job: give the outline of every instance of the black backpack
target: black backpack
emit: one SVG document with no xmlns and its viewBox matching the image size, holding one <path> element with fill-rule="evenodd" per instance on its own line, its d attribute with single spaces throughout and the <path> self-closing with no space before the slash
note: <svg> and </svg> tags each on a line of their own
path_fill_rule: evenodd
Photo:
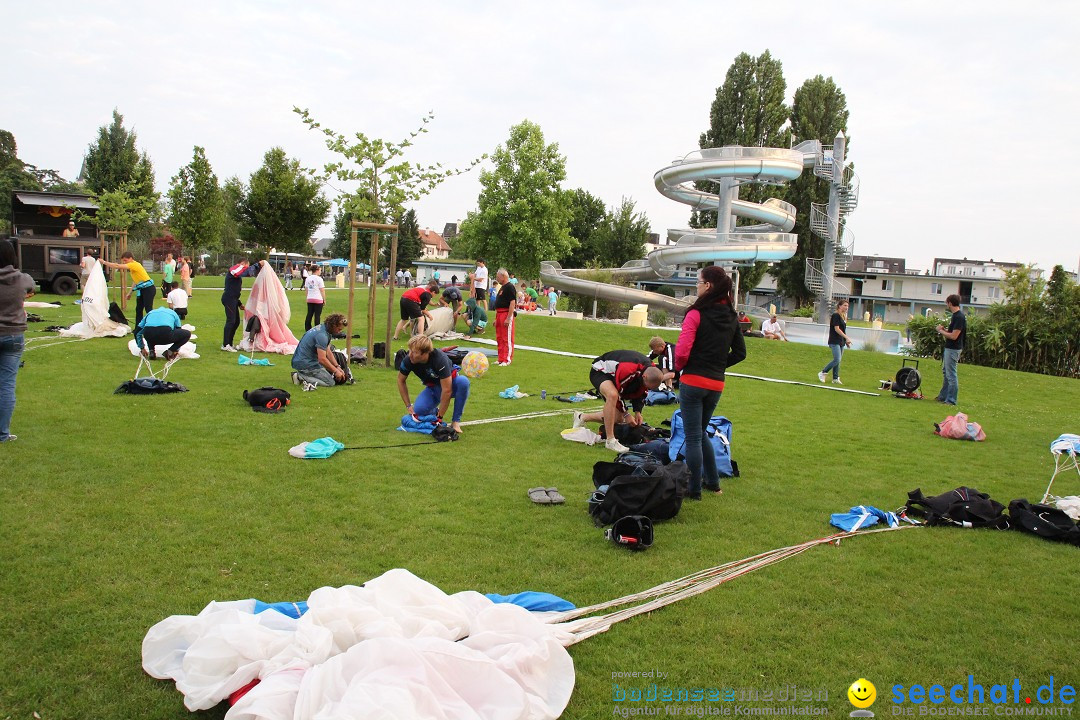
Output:
<svg viewBox="0 0 1080 720">
<path fill-rule="evenodd" d="M 1080 546 L 1080 527 L 1062 510 L 1053 506 L 1041 504 L 1031 504 L 1025 499 L 1015 499 L 1008 505 L 1012 529 L 1034 534 L 1044 538 L 1066 542 Z"/>
<path fill-rule="evenodd" d="M 607 525 L 624 516 L 642 515 L 656 521 L 673 518 L 679 513 L 683 499 L 686 495 L 690 473 L 689 468 L 680 460 L 667 465 L 656 463 L 645 463 L 636 467 L 621 463 L 598 462 L 594 465 L 593 476 L 594 486 L 598 489 L 606 485 L 606 491 L 593 493 L 589 505 L 589 511 L 597 527 Z"/>
<path fill-rule="evenodd" d="M 633 551 L 643 551 L 652 545 L 654 536 L 652 523 L 649 517 L 639 515 L 620 517 L 610 528 L 605 531 L 605 537 L 617 545 L 623 546 Z"/>
<path fill-rule="evenodd" d="M 906 507 L 909 514 L 926 518 L 927 525 L 955 525 L 971 528 L 1009 529 L 1009 518 L 1003 514 L 1005 507 L 985 493 L 980 493 L 976 488 L 960 487 L 948 492 L 927 499 L 918 488 L 909 492 Z"/>
<path fill-rule="evenodd" d="M 268 386 L 243 392 L 243 397 L 251 406 L 253 411 L 265 413 L 282 413 L 290 403 L 291 394 L 283 389 Z"/>
</svg>

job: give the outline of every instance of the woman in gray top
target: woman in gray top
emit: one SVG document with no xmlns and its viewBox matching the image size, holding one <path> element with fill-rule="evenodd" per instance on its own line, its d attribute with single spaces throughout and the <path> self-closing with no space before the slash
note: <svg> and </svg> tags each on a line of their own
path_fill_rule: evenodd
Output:
<svg viewBox="0 0 1080 720">
<path fill-rule="evenodd" d="M 15 382 L 21 356 L 25 345 L 24 336 L 27 327 L 26 314 L 23 306 L 24 300 L 34 293 L 35 284 L 29 275 L 19 272 L 16 267 L 16 254 L 11 242 L 0 239 L 0 443 L 16 440 L 16 436 L 10 433 L 10 423 L 15 405 Z"/>
</svg>

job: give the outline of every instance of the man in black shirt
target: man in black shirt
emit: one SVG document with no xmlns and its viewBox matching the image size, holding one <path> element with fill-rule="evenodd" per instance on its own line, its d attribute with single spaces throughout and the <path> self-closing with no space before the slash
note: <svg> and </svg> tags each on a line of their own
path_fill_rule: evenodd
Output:
<svg viewBox="0 0 1080 720">
<path fill-rule="evenodd" d="M 957 405 L 958 399 L 958 385 L 957 366 L 961 354 L 966 333 L 966 318 L 960 309 L 960 297 L 956 294 L 951 294 L 946 299 L 947 308 L 952 314 L 950 325 L 947 330 L 940 323 L 936 327 L 936 331 L 945 338 L 945 345 L 942 358 L 943 368 L 943 385 L 936 399 L 940 402 L 951 405 Z"/>
<path fill-rule="evenodd" d="M 460 290 L 456 287 L 452 285 L 442 290 L 440 301 L 440 306 L 448 306 L 452 308 L 454 315 L 454 328 L 456 331 L 456 325 L 461 307 L 462 297 Z"/>
<path fill-rule="evenodd" d="M 445 353 L 433 347 L 429 337 L 422 335 L 416 335 L 409 339 L 408 352 L 398 365 L 397 387 L 408 412 L 415 418 L 435 414 L 437 418 L 436 423 L 442 423 L 451 398 L 455 399 L 451 427 L 458 433 L 462 432 L 460 422 L 470 389 L 470 380 L 462 373 L 458 373 Z M 426 387 L 417 397 L 415 404 L 411 402 L 405 381 L 410 373 L 415 374 Z"/>
</svg>

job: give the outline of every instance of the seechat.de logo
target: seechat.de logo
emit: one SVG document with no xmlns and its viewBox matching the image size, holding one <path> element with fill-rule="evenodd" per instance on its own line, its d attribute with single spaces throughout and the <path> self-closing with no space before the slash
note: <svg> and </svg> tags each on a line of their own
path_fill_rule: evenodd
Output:
<svg viewBox="0 0 1080 720">
<path fill-rule="evenodd" d="M 876 689 L 874 685 L 864 678 L 858 678 L 848 689 L 848 698 L 852 705 L 857 709 L 849 714 L 852 717 L 874 717 L 874 713 L 867 709 L 876 701 Z"/>
</svg>

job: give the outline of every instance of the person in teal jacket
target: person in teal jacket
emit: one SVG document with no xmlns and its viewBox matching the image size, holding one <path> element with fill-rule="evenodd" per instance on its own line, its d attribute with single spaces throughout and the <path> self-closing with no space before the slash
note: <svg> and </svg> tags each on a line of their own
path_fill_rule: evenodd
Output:
<svg viewBox="0 0 1080 720">
<path fill-rule="evenodd" d="M 135 341 L 142 354 L 153 360 L 156 356 L 155 347 L 161 345 L 171 345 L 164 353 L 165 360 L 172 360 L 177 356 L 180 348 L 191 339 L 191 332 L 182 328 L 181 320 L 176 312 L 166 307 L 159 307 L 147 313 L 137 325 L 135 335 Z"/>
</svg>

